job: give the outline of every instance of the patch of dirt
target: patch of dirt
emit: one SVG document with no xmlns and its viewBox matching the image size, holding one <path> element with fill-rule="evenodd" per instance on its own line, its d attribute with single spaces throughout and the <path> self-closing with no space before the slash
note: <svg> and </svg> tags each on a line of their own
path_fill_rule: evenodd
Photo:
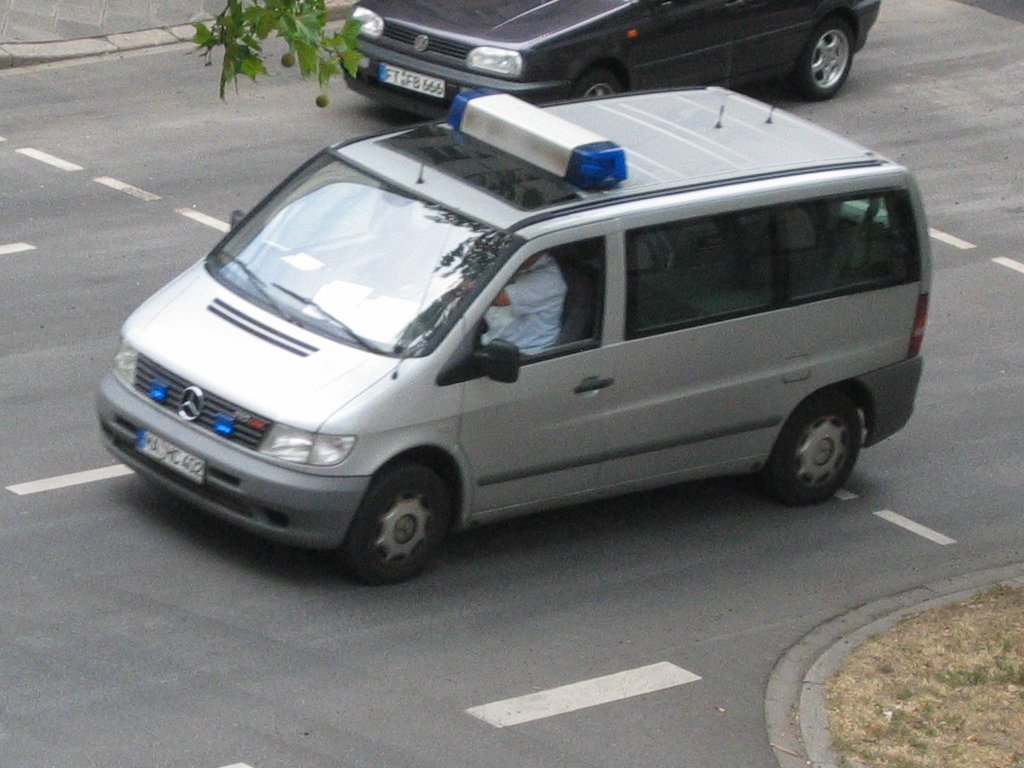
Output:
<svg viewBox="0 0 1024 768">
<path fill-rule="evenodd" d="M 935 609 L 906 619 L 889 632 L 869 640 L 848 657 L 828 686 L 828 714 L 834 749 L 841 765 L 877 768 L 1024 768 L 1024 589 L 997 587 L 961 604 Z"/>
</svg>

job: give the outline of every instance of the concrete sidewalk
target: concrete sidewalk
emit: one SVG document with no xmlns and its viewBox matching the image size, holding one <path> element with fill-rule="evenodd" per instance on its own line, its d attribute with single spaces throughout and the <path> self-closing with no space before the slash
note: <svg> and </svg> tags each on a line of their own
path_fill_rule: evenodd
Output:
<svg viewBox="0 0 1024 768">
<path fill-rule="evenodd" d="M 226 6 L 226 0 L 0 0 L 0 69 L 156 46 L 190 40 L 194 32 L 191 22 L 212 17 Z M 353 0 L 326 0 L 330 18 L 340 17 L 351 5 Z"/>
<path fill-rule="evenodd" d="M 183 25 L 200 18 L 213 16 L 225 6 L 224 0 L 0 0 L 0 45 L 10 43 L 39 43 L 101 37 L 116 34 Z"/>
</svg>

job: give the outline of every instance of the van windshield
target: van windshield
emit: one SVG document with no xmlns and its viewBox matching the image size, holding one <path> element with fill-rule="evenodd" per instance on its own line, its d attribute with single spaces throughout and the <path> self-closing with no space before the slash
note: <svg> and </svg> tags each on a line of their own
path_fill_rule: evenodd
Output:
<svg viewBox="0 0 1024 768">
<path fill-rule="evenodd" d="M 505 256 L 513 236 L 396 189 L 325 153 L 299 172 L 226 239 L 206 260 L 209 272 L 233 291 L 289 321 L 336 340 L 380 354 L 411 355 L 424 353 L 448 330 L 467 299 Z"/>
</svg>

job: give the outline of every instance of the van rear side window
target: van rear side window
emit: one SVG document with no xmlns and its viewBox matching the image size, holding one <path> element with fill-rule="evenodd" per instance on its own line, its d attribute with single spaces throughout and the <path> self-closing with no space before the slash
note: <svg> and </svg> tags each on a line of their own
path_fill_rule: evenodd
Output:
<svg viewBox="0 0 1024 768">
<path fill-rule="evenodd" d="M 895 194 L 879 194 L 868 196 L 825 200 L 782 207 L 777 212 L 779 249 L 788 275 L 788 299 L 794 303 L 844 293 L 871 290 L 919 280 L 919 269 L 915 232 L 912 226 L 907 200 Z"/>
<path fill-rule="evenodd" d="M 773 302 L 772 275 L 768 245 L 768 218 L 755 213 L 719 215 L 664 224 L 632 231 L 627 234 L 627 336 L 637 337 L 769 309 Z"/>
<path fill-rule="evenodd" d="M 876 194 L 820 199 L 671 222 L 629 231 L 626 236 L 627 272 L 626 334 L 629 339 L 765 311 L 775 307 L 912 282 L 920 280 L 920 264 L 909 200 L 901 193 Z"/>
</svg>

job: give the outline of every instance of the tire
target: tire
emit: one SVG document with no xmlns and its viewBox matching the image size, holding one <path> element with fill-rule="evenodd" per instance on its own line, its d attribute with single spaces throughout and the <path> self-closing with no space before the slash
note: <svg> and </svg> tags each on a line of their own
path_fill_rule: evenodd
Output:
<svg viewBox="0 0 1024 768">
<path fill-rule="evenodd" d="M 452 506 L 448 490 L 442 480 L 431 470 L 417 464 L 403 463 L 384 470 L 372 483 L 353 520 L 340 550 L 342 562 L 359 580 L 371 584 L 389 584 L 403 581 L 417 575 L 436 554 L 450 527 L 452 516 Z"/>
<path fill-rule="evenodd" d="M 826 19 L 814 29 L 797 62 L 793 76 L 796 89 L 806 99 L 817 101 L 830 99 L 839 91 L 850 73 L 853 57 L 853 33 L 849 23 L 838 17 L 831 17 Z"/>
<path fill-rule="evenodd" d="M 803 401 L 788 418 L 776 441 L 768 462 L 762 472 L 762 479 L 771 494 L 786 505 L 797 506 L 820 503 L 832 498 L 848 477 L 858 457 L 862 439 L 861 417 L 856 407 L 849 398 L 837 391 L 826 390 L 812 395 Z"/>
<path fill-rule="evenodd" d="M 619 77 L 610 69 L 603 67 L 595 67 L 585 71 L 572 85 L 570 97 L 574 99 L 586 99 L 602 97 L 625 91 L 625 86 Z"/>
</svg>

